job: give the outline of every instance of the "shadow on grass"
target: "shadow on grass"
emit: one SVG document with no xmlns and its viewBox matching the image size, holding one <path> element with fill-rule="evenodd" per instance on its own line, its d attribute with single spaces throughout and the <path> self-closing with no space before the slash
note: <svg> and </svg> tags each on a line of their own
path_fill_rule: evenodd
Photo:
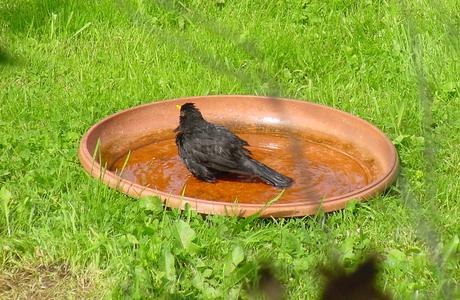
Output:
<svg viewBox="0 0 460 300">
<path fill-rule="evenodd" d="M 19 60 L 8 51 L 4 48 L 0 46 L 0 66 L 3 65 L 17 65 Z"/>
</svg>

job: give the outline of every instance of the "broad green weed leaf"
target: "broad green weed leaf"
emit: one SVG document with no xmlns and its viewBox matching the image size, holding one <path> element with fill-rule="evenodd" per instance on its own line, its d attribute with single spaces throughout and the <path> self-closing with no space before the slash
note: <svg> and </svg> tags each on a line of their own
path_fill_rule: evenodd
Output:
<svg viewBox="0 0 460 300">
<path fill-rule="evenodd" d="M 0 199 L 2 202 L 2 207 L 8 206 L 9 203 L 12 197 L 12 195 L 10 191 L 5 188 L 7 187 L 2 187 L 0 190 Z"/>
<path fill-rule="evenodd" d="M 236 268 L 244 259 L 244 254 L 243 249 L 239 246 L 235 246 L 232 251 L 231 255 L 228 256 L 224 263 L 223 270 L 224 275 L 226 276 L 233 272 Z"/>
<path fill-rule="evenodd" d="M 136 245 L 140 243 L 139 242 L 137 238 L 133 235 L 131 234 L 127 234 L 126 237 L 128 241 L 132 244 Z"/>
<path fill-rule="evenodd" d="M 173 255 L 168 247 L 166 247 L 162 249 L 162 254 L 160 258 L 160 266 L 161 270 L 165 273 L 166 278 L 170 281 L 173 281 L 175 278 L 175 259 Z"/>
<path fill-rule="evenodd" d="M 460 243 L 460 240 L 458 235 L 455 235 L 454 237 L 448 245 L 444 248 L 443 259 L 444 262 L 448 261 L 454 254 L 458 251 Z"/>
<path fill-rule="evenodd" d="M 239 246 L 235 246 L 232 252 L 232 261 L 235 266 L 238 266 L 244 259 L 244 254 L 243 249 Z"/>
<path fill-rule="evenodd" d="M 397 249 L 391 249 L 388 253 L 387 255 L 386 264 L 391 267 L 402 267 L 402 264 L 406 262 L 407 261 L 407 257 L 404 252 L 401 251 Z"/>
<path fill-rule="evenodd" d="M 354 240 L 351 238 L 347 238 L 343 243 L 340 248 L 342 253 L 342 261 L 344 262 L 348 260 L 352 260 L 354 257 Z"/>
<path fill-rule="evenodd" d="M 11 201 L 12 195 L 10 191 L 6 189 L 7 188 L 3 186 L 0 190 L 0 195 L 1 207 L 3 211 L 5 217 L 8 233 L 10 236 L 11 232 L 9 217 L 9 202 Z"/>
<path fill-rule="evenodd" d="M 178 240 L 183 248 L 187 250 L 191 248 L 192 244 L 192 242 L 194 239 L 196 235 L 195 231 L 192 229 L 188 223 L 182 220 L 179 220 L 176 224 L 176 229 Z"/>
<path fill-rule="evenodd" d="M 200 290 L 203 290 L 204 286 L 204 281 L 202 275 L 201 276 L 200 272 L 196 272 L 193 277 L 191 282 L 194 287 Z"/>
<path fill-rule="evenodd" d="M 139 206 L 145 210 L 146 211 L 150 211 L 154 213 L 159 213 L 163 211 L 163 204 L 161 200 L 157 197 L 144 197 L 139 200 Z"/>
<path fill-rule="evenodd" d="M 223 272 L 224 276 L 228 276 L 230 274 L 234 271 L 235 267 L 231 258 L 232 257 L 227 257 L 227 258 L 224 263 L 223 268 Z"/>
</svg>

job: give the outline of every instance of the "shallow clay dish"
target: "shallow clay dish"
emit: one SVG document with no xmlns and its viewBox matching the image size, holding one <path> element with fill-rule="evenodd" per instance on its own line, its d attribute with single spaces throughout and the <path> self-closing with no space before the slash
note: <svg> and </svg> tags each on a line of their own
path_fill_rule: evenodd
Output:
<svg viewBox="0 0 460 300">
<path fill-rule="evenodd" d="M 352 199 L 364 200 L 382 191 L 393 183 L 397 175 L 399 164 L 397 153 L 391 141 L 378 129 L 362 119 L 329 107 L 302 101 L 256 96 L 204 96 L 163 101 L 139 106 L 109 116 L 92 127 L 82 138 L 79 150 L 80 161 L 87 172 L 109 186 L 136 198 L 151 195 L 159 196 L 168 207 L 184 209 L 187 203 L 199 213 L 247 216 L 258 213 L 262 216 L 284 217 L 314 214 L 319 210 L 332 211 L 343 208 Z M 193 177 L 184 166 L 177 154 L 174 129 L 178 126 L 179 113 L 175 105 L 193 101 L 208 121 L 224 125 L 249 142 L 254 157 L 280 172 L 293 178 L 296 182 L 288 189 L 281 191 L 252 178 L 232 177 L 220 178 L 217 183 L 205 183 Z"/>
</svg>

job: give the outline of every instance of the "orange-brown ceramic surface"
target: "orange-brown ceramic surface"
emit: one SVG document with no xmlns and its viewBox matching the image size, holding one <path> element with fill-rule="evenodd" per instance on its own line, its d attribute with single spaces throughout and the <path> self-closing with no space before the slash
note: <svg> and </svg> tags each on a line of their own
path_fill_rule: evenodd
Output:
<svg viewBox="0 0 460 300">
<path fill-rule="evenodd" d="M 256 213 L 266 216 L 282 217 L 314 214 L 320 208 L 326 211 L 342 209 L 350 199 L 366 199 L 383 190 L 394 181 L 398 170 L 398 158 L 394 147 L 387 137 L 376 128 L 363 120 L 346 113 L 324 106 L 302 101 L 253 96 L 204 96 L 163 101 L 140 106 L 120 112 L 105 119 L 93 126 L 82 139 L 79 152 L 80 160 L 86 171 L 106 184 L 134 197 L 153 195 L 160 196 L 168 207 L 184 208 L 187 202 L 199 212 L 209 214 L 221 214 L 247 216 Z M 294 184 L 274 203 L 269 202 L 279 195 L 280 191 L 257 180 L 249 178 L 220 178 L 217 183 L 206 183 L 196 179 L 189 173 L 178 157 L 173 130 L 178 124 L 179 113 L 175 105 L 193 101 L 207 120 L 225 125 L 248 142 L 255 158 L 295 180 Z M 109 168 L 104 171 L 100 163 Z"/>
</svg>

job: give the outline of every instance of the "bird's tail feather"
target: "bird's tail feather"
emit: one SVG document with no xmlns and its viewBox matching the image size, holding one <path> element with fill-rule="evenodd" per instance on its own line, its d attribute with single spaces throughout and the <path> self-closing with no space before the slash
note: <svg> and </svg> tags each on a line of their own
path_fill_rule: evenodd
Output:
<svg viewBox="0 0 460 300">
<path fill-rule="evenodd" d="M 290 186 L 293 182 L 291 178 L 281 174 L 260 162 L 254 159 L 250 159 L 251 164 L 251 168 L 255 175 L 259 177 L 263 181 L 278 188 L 286 188 Z"/>
</svg>

